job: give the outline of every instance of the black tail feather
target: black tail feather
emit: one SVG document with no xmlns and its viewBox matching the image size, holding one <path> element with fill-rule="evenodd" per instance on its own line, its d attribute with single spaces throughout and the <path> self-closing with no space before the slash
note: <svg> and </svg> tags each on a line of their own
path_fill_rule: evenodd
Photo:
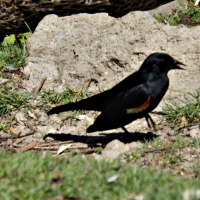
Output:
<svg viewBox="0 0 200 200">
<path fill-rule="evenodd" d="M 80 110 L 78 109 L 77 108 L 76 103 L 68 103 L 70 104 L 61 105 L 53 108 L 49 111 L 47 113 L 48 115 L 57 114 L 61 112 L 63 112 L 73 110 Z"/>
<path fill-rule="evenodd" d="M 70 103 L 63 105 L 52 108 L 47 114 L 49 115 L 58 113 L 73 110 L 90 110 L 101 111 L 108 105 L 112 98 L 112 95 L 108 94 L 107 91 L 102 93 L 101 93 L 82 100 L 74 103 Z"/>
</svg>

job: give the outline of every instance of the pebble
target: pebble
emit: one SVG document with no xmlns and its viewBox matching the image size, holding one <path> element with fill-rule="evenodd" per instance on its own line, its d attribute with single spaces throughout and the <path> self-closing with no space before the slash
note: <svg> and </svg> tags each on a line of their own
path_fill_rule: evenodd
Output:
<svg viewBox="0 0 200 200">
<path fill-rule="evenodd" d="M 191 129 L 189 132 L 190 137 L 196 139 L 196 138 L 200 138 L 200 133 L 199 129 Z"/>
<path fill-rule="evenodd" d="M 15 116 L 15 118 L 20 125 L 25 125 L 25 123 L 27 120 L 27 119 L 22 112 L 17 112 Z"/>
</svg>

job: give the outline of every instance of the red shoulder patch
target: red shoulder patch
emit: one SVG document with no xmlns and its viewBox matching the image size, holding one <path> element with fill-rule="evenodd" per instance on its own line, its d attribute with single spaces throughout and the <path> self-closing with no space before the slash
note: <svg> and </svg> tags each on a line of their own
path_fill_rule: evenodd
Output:
<svg viewBox="0 0 200 200">
<path fill-rule="evenodd" d="M 150 100 L 151 98 L 149 94 L 148 97 L 146 101 L 142 104 L 139 106 L 134 107 L 132 108 L 126 109 L 127 114 L 139 113 L 140 112 L 146 109 L 149 105 Z"/>
</svg>

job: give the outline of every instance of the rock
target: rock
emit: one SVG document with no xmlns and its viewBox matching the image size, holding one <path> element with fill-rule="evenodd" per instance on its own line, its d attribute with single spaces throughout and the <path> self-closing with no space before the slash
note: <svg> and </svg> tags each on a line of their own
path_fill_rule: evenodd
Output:
<svg viewBox="0 0 200 200">
<path fill-rule="evenodd" d="M 37 116 L 36 116 L 34 111 L 28 111 L 29 118 L 30 117 L 34 119 L 37 120 Z"/>
<path fill-rule="evenodd" d="M 100 160 L 102 160 L 102 156 L 96 153 L 93 153 L 92 156 L 93 158 L 99 161 Z"/>
<path fill-rule="evenodd" d="M 25 117 L 24 113 L 21 112 L 17 112 L 15 116 L 15 118 L 20 125 L 25 125 L 25 123 L 27 120 L 27 118 Z"/>
<path fill-rule="evenodd" d="M 38 132 L 37 131 L 34 135 L 34 138 L 39 139 L 43 138 L 44 136 L 42 133 Z"/>
<path fill-rule="evenodd" d="M 35 1 L 28 0 L 24 1 L 18 0 L 13 1 L 9 0 L 2 0 L 0 3 L 0 11 L 1 9 L 0 18 L 0 43 L 4 35 L 10 34 L 27 32 L 28 30 L 27 25 L 24 23 L 26 22 L 33 32 L 39 22 L 44 16 L 49 14 L 54 13 L 60 16 L 64 16 L 76 14 L 81 13 L 87 13 L 108 12 L 112 16 L 119 17 L 124 15 L 131 11 L 138 10 L 149 10 L 172 1 L 174 0 L 164 0 L 142 1 L 138 2 L 137 0 L 128 1 L 124 0 L 119 1 L 101 0 L 95 1 L 97 0 L 84 0 L 76 1 L 72 0 L 52 1 L 47 0 Z"/>
<path fill-rule="evenodd" d="M 131 151 L 133 151 L 137 149 L 142 147 L 142 143 L 138 142 L 132 142 L 128 144 L 129 147 Z"/>
<path fill-rule="evenodd" d="M 145 200 L 145 196 L 142 194 L 138 194 L 140 195 L 134 195 L 133 198 L 135 200 Z"/>
<path fill-rule="evenodd" d="M 188 128 L 190 130 L 195 129 L 199 129 L 199 125 L 195 125 Z"/>
<path fill-rule="evenodd" d="M 189 132 L 187 128 L 184 128 L 182 134 L 183 135 L 187 136 L 189 133 Z"/>
<path fill-rule="evenodd" d="M 46 114 L 42 114 L 38 119 L 39 124 L 41 125 L 45 125 L 48 119 L 48 116 Z"/>
<path fill-rule="evenodd" d="M 187 190 L 183 193 L 183 199 L 186 200 L 195 199 L 199 199 L 200 197 L 200 190 L 189 189 Z"/>
<path fill-rule="evenodd" d="M 43 89 L 54 89 L 59 90 L 67 84 L 72 88 L 81 89 L 87 79 L 94 78 L 100 83 L 98 88 L 92 81 L 89 88 L 89 91 L 99 92 L 99 87 L 103 87 L 110 88 L 127 76 L 139 68 L 141 64 L 148 55 L 155 52 L 163 52 L 168 53 L 178 60 L 184 63 L 187 70 L 183 71 L 175 70 L 169 73 L 170 79 L 170 88 L 165 96 L 165 100 L 179 98 L 179 99 L 185 95 L 172 90 L 179 90 L 187 92 L 194 92 L 199 86 L 200 75 L 199 71 L 200 55 L 196 53 L 200 48 L 199 38 L 200 26 L 189 28 L 182 25 L 178 26 L 171 26 L 159 23 L 151 16 L 149 12 L 133 12 L 121 18 L 116 19 L 111 17 L 106 14 L 81 14 L 73 16 L 59 17 L 55 15 L 48 15 L 40 22 L 33 35 L 28 38 L 27 45 L 29 51 L 28 64 L 24 71 L 27 75 L 30 74 L 30 79 L 25 81 L 25 85 L 31 89 L 40 81 L 43 76 L 47 75 L 48 77 L 44 85 Z"/>
<path fill-rule="evenodd" d="M 130 150 L 129 146 L 123 143 L 116 139 L 114 140 L 106 145 L 106 146 L 102 153 L 102 158 L 109 160 L 114 160 L 118 158 L 121 154 L 129 151 Z"/>
<path fill-rule="evenodd" d="M 198 129 L 191 129 L 189 132 L 190 137 L 195 138 L 193 139 L 197 138 L 200 138 L 200 130 Z"/>
</svg>

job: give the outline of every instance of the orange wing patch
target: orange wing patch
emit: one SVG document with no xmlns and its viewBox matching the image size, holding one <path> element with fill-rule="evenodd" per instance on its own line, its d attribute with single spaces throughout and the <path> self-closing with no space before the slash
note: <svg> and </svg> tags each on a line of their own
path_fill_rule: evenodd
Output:
<svg viewBox="0 0 200 200">
<path fill-rule="evenodd" d="M 149 94 L 148 97 L 146 101 L 142 104 L 139 106 L 134 107 L 132 108 L 126 109 L 127 114 L 139 113 L 140 112 L 146 109 L 149 105 L 150 99 L 151 99 Z"/>
</svg>

